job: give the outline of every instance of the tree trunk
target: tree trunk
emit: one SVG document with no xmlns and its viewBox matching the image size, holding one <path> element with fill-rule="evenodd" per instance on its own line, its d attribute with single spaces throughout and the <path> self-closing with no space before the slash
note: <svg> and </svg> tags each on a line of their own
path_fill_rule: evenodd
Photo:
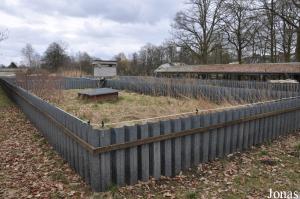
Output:
<svg viewBox="0 0 300 199">
<path fill-rule="evenodd" d="M 202 62 L 202 64 L 206 64 L 204 65 L 208 64 L 208 54 L 206 46 L 204 50 L 203 48 Z"/>
<path fill-rule="evenodd" d="M 270 59 L 271 63 L 274 63 L 274 36 L 273 23 L 271 23 L 271 27 L 270 34 L 271 32 L 270 39 L 270 55 L 271 61 Z"/>
<path fill-rule="evenodd" d="M 270 59 L 271 63 L 274 63 L 274 42 L 275 44 L 274 37 L 275 37 L 274 34 L 275 34 L 274 31 L 274 13 L 272 12 L 269 14 L 271 15 L 270 18 L 270 47 L 271 61 Z M 271 7 L 273 11 L 274 8 L 274 1 L 272 0 L 271 3 Z"/>
<path fill-rule="evenodd" d="M 295 54 L 296 52 L 296 61 L 299 62 L 300 62 L 300 26 L 297 31 L 297 38 L 296 49 Z"/>
<path fill-rule="evenodd" d="M 285 54 L 284 52 L 284 62 L 290 62 L 290 55 L 287 51 Z"/>
<path fill-rule="evenodd" d="M 237 51 L 238 56 L 238 60 L 239 64 L 242 64 L 242 50 L 240 47 Z"/>
</svg>

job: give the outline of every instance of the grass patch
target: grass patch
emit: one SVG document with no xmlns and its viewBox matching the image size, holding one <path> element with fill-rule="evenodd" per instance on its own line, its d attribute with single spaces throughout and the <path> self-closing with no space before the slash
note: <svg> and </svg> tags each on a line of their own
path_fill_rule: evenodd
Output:
<svg viewBox="0 0 300 199">
<path fill-rule="evenodd" d="M 300 143 L 297 143 L 299 144 L 295 146 L 295 155 L 294 156 L 299 158 L 300 161 Z"/>
<path fill-rule="evenodd" d="M 173 98 L 164 96 L 151 96 L 123 91 L 119 92 L 119 96 L 118 100 L 108 101 L 96 101 L 79 99 L 77 93 L 81 90 L 65 90 L 63 93 L 64 98 L 55 104 L 70 113 L 85 121 L 89 120 L 95 124 L 101 124 L 102 120 L 105 124 L 105 127 L 117 127 L 139 123 L 145 123 L 146 121 L 141 122 L 131 121 L 136 120 L 151 118 L 190 112 L 190 114 L 196 113 L 196 109 L 201 110 L 211 109 L 231 105 L 228 103 L 224 103 L 219 105 L 215 103 L 202 99 Z M 160 119 L 152 119 L 147 121 L 155 122 Z M 176 119 L 177 116 L 171 117 Z M 119 124 L 114 123 L 126 122 Z"/>
<path fill-rule="evenodd" d="M 12 106 L 12 103 L 8 97 L 7 97 L 5 92 L 4 91 L 0 85 L 0 108 L 4 108 L 7 107 Z"/>
<path fill-rule="evenodd" d="M 67 178 L 63 172 L 64 171 L 57 171 L 50 174 L 52 180 L 62 182 L 64 184 L 68 184 L 69 182 Z"/>
<path fill-rule="evenodd" d="M 296 144 L 295 147 L 296 152 L 300 153 L 300 142 Z"/>
<path fill-rule="evenodd" d="M 64 197 L 64 195 L 58 191 L 56 191 L 50 194 L 50 198 L 57 199 L 65 198 Z"/>
<path fill-rule="evenodd" d="M 118 191 L 118 188 L 116 184 L 112 184 L 108 186 L 108 190 L 113 197 Z"/>
<path fill-rule="evenodd" d="M 260 156 L 264 156 L 268 155 L 268 152 L 265 150 L 261 150 L 260 152 Z"/>
<path fill-rule="evenodd" d="M 186 198 L 189 199 L 196 199 L 197 197 L 197 196 L 196 192 L 189 192 L 186 194 Z"/>
</svg>

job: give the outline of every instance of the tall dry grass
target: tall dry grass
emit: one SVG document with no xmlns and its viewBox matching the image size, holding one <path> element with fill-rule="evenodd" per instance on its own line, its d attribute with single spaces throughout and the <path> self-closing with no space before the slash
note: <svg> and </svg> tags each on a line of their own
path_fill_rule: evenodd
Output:
<svg viewBox="0 0 300 199">
<path fill-rule="evenodd" d="M 88 74 L 84 71 L 81 70 L 81 71 L 77 69 L 61 69 L 57 72 L 55 73 L 65 77 L 81 77 L 88 76 Z"/>
<path fill-rule="evenodd" d="M 201 81 L 197 79 L 185 78 L 180 79 L 178 78 L 159 78 L 153 77 L 125 76 L 113 81 L 119 82 L 119 86 L 123 89 L 131 91 L 140 92 L 156 96 L 166 96 L 175 97 L 194 98 L 198 99 L 200 98 L 216 102 L 217 103 L 222 103 L 225 101 L 232 103 L 239 103 L 264 101 L 276 98 L 277 91 L 262 89 L 237 88 L 217 86 L 206 84 Z"/>
<path fill-rule="evenodd" d="M 44 100 L 49 101 L 58 102 L 63 99 L 62 85 L 64 80 L 62 76 L 55 74 L 51 74 L 46 71 L 40 70 L 38 71 L 34 71 L 20 72 L 16 74 L 16 84 L 21 87 L 27 90 L 38 96 Z"/>
<path fill-rule="evenodd" d="M 137 123 L 141 123 L 152 122 L 167 119 L 176 118 L 188 115 L 196 114 L 197 110 L 200 112 L 209 109 L 231 106 L 233 104 L 226 103 L 218 104 L 199 98 L 200 99 L 182 98 L 176 98 L 164 96 L 152 96 L 122 91 L 121 90 L 118 101 L 104 101 L 82 100 L 77 97 L 78 90 L 68 90 L 64 91 L 64 99 L 58 103 L 56 105 L 68 112 L 82 119 L 91 121 L 91 123 L 100 125 L 103 121 L 106 127 L 113 127 L 136 124 Z"/>
</svg>

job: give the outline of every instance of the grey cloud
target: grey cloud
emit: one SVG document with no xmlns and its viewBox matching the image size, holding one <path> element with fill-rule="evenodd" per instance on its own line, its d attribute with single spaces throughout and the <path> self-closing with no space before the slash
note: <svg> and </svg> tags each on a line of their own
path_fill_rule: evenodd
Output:
<svg viewBox="0 0 300 199">
<path fill-rule="evenodd" d="M 0 63 L 7 63 L 13 60 L 20 60 L 21 55 L 20 50 L 24 47 L 26 43 L 31 43 L 36 50 L 41 54 L 45 51 L 49 44 L 54 41 L 64 41 L 68 43 L 70 52 L 82 51 L 86 51 L 92 55 L 102 58 L 110 58 L 114 55 L 122 51 L 128 54 L 137 50 L 146 43 L 151 43 L 158 44 L 168 37 L 169 25 L 179 6 L 185 0 L 121 0 L 117 1 L 93 0 L 62 0 L 58 1 L 48 0 L 18 0 L 14 1 L 6 0 L 1 0 L 0 8 L 0 12 L 17 19 L 0 19 L 0 30 L 9 28 L 9 39 L 0 43 Z"/>
<path fill-rule="evenodd" d="M 11 13 L 22 15 L 26 17 L 24 10 L 28 9 L 29 11 L 40 12 L 50 15 L 58 15 L 78 17 L 99 16 L 122 23 L 141 23 L 139 22 L 153 23 L 162 19 L 163 18 L 173 16 L 175 12 L 181 4 L 182 0 L 145 0 L 141 1 L 133 0 L 114 0 L 110 1 L 104 0 L 67 0 L 63 1 L 43 0 L 44 1 L 36 0 L 23 0 L 19 2 L 18 9 L 11 8 L 15 5 L 10 5 L 9 1 L 4 1 L 3 5 L 0 8 L 4 11 Z"/>
</svg>

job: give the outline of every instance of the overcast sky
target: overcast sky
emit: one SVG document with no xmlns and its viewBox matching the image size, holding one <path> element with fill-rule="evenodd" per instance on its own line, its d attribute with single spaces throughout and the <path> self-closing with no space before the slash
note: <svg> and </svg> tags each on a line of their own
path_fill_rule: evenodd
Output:
<svg viewBox="0 0 300 199">
<path fill-rule="evenodd" d="M 48 0 L 1 0 L 0 7 L 0 31 L 8 30 L 8 39 L 4 41 L 0 42 L 0 63 L 7 64 L 13 61 L 20 62 L 22 58 L 20 52 L 26 43 L 31 43 L 34 48 L 41 55 L 52 41 L 62 41 L 67 43 L 69 53 L 74 54 L 78 51 L 87 51 L 90 55 L 104 59 L 109 59 L 120 52 L 124 52 L 126 55 L 138 50 L 142 46 L 147 43 L 159 44 L 169 37 L 170 25 L 175 15 L 182 7 L 184 0 L 79 0 L 62 0 L 58 1 Z"/>
</svg>

